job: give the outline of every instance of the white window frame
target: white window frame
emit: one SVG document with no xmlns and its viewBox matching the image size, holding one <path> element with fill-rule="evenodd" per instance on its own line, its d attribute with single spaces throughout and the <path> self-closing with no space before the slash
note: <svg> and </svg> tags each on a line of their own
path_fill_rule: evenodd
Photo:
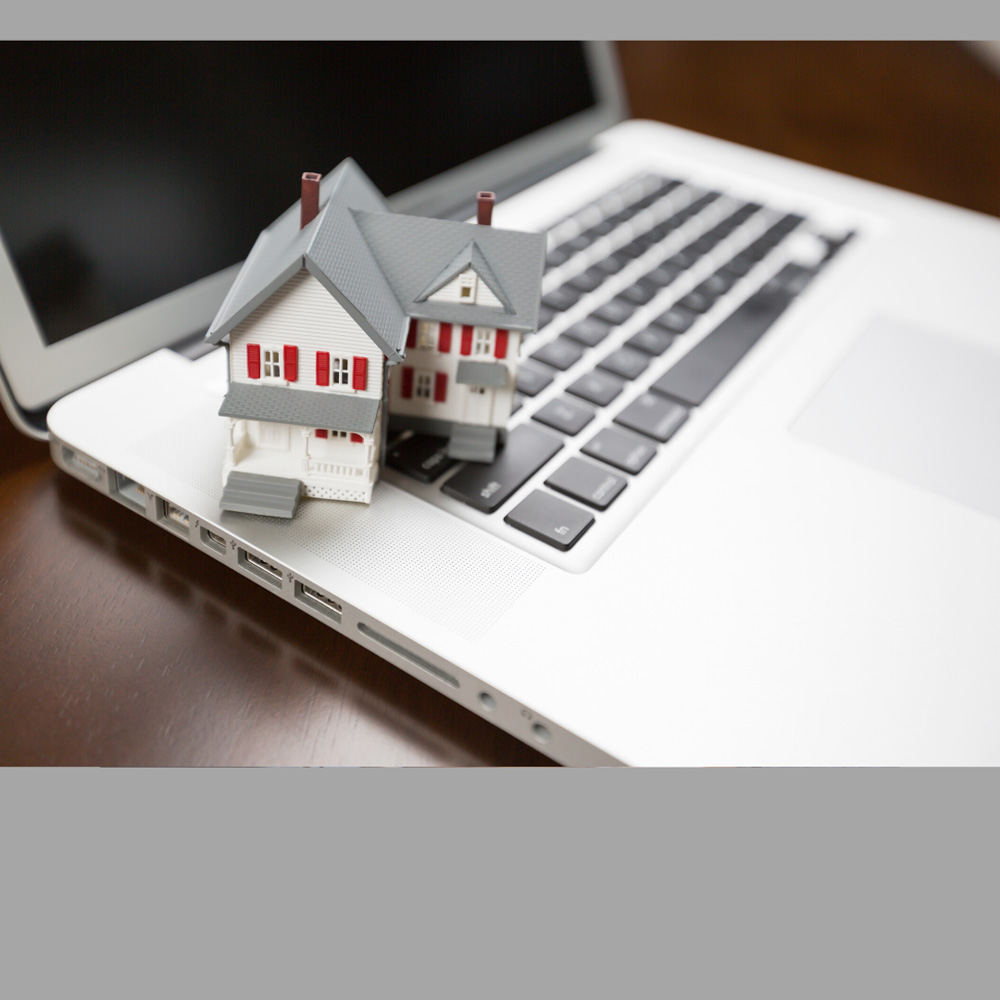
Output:
<svg viewBox="0 0 1000 1000">
<path fill-rule="evenodd" d="M 414 370 L 413 398 L 429 400 L 433 399 L 434 391 L 434 372 L 427 370 Z"/>
<path fill-rule="evenodd" d="M 281 380 L 281 369 L 283 361 L 281 349 L 276 349 L 262 348 L 261 374 L 263 378 L 271 380 Z"/>
<path fill-rule="evenodd" d="M 473 336 L 472 355 L 475 356 L 491 355 L 493 351 L 493 339 L 494 329 L 482 327 L 478 326 L 474 328 Z"/>
<path fill-rule="evenodd" d="M 351 363 L 350 358 L 342 356 L 335 356 L 331 354 L 330 363 L 330 382 L 331 386 L 339 385 L 346 387 L 350 387 Z"/>
</svg>

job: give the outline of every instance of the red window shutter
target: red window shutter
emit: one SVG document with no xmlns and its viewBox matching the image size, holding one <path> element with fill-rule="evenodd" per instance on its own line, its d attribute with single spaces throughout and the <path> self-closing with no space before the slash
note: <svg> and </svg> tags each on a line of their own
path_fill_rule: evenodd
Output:
<svg viewBox="0 0 1000 1000">
<path fill-rule="evenodd" d="M 411 399 L 413 392 L 413 377 L 414 375 L 413 368 L 409 366 L 402 366 L 402 373 L 401 394 L 403 399 Z"/>
<path fill-rule="evenodd" d="M 472 349 L 473 327 L 470 325 L 463 325 L 461 339 L 461 355 L 471 355 Z"/>
<path fill-rule="evenodd" d="M 411 319 L 409 323 L 406 345 L 407 348 L 415 348 L 417 341 L 417 319 Z"/>
<path fill-rule="evenodd" d="M 247 353 L 247 368 L 249 378 L 255 379 L 259 379 L 261 374 L 261 369 L 260 346 L 255 344 L 248 344 L 246 349 Z"/>
<path fill-rule="evenodd" d="M 350 439 L 353 443 L 363 443 L 364 439 L 363 439 L 362 435 L 356 433 L 352 433 Z"/>
<path fill-rule="evenodd" d="M 297 359 L 298 355 L 297 346 L 284 345 L 283 349 L 284 371 L 284 376 L 287 381 L 297 381 Z"/>
<path fill-rule="evenodd" d="M 445 402 L 447 393 L 447 374 L 443 372 L 436 372 L 435 378 L 434 398 L 436 402 Z"/>
<path fill-rule="evenodd" d="M 328 430 L 324 429 L 316 429 L 315 432 L 315 437 L 320 438 L 328 438 Z"/>
<path fill-rule="evenodd" d="M 451 351 L 452 328 L 452 324 L 448 323 L 441 323 L 440 328 L 438 344 L 438 350 L 442 353 L 447 353 Z"/>
<path fill-rule="evenodd" d="M 356 356 L 353 359 L 352 388 L 356 390 L 366 390 L 367 386 L 367 358 Z"/>
<path fill-rule="evenodd" d="M 330 384 L 330 356 L 329 352 L 316 352 L 316 385 L 327 386 Z"/>
<path fill-rule="evenodd" d="M 497 329 L 495 340 L 495 357 L 499 359 L 506 359 L 508 343 L 508 331 L 504 329 Z"/>
</svg>

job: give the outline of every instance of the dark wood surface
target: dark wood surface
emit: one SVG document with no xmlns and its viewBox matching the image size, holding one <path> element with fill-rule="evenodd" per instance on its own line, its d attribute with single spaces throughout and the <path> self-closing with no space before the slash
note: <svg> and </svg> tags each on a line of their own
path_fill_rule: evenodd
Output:
<svg viewBox="0 0 1000 1000">
<path fill-rule="evenodd" d="M 45 445 L 23 438 L 0 416 L 0 763 L 60 765 L 339 764 L 410 765 L 537 765 L 548 759 L 196 551 L 55 469 Z M 619 46 L 634 116 L 658 119 L 1000 216 L 1000 82 L 965 49 L 953 44 L 639 43 Z"/>
</svg>

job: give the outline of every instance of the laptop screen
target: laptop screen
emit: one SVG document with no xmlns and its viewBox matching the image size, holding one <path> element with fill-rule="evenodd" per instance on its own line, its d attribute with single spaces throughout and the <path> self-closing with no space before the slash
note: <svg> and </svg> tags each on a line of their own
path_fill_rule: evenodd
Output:
<svg viewBox="0 0 1000 1000">
<path fill-rule="evenodd" d="M 21 43 L 1 46 L 5 96 L 0 128 L 4 167 L 0 174 L 0 215 L 4 238 L 45 339 L 50 345 L 233 264 L 245 257 L 259 232 L 297 199 L 303 170 L 325 173 L 351 155 L 387 196 L 591 107 L 596 99 L 582 46 L 577 43 L 290 43 Z"/>
</svg>

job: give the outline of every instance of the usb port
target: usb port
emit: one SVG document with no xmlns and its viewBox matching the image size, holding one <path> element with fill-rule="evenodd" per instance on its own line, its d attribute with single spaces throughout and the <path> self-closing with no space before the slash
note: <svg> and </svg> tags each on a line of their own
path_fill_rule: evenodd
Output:
<svg viewBox="0 0 1000 1000">
<path fill-rule="evenodd" d="M 190 522 L 189 515 L 184 511 L 166 502 L 165 507 L 167 517 L 187 529 Z"/>
<path fill-rule="evenodd" d="M 174 505 L 158 497 L 156 503 L 157 520 L 174 531 L 184 536 L 190 536 L 190 519 L 187 513 Z"/>
<path fill-rule="evenodd" d="M 100 481 L 102 474 L 102 466 L 95 460 L 67 446 L 63 446 L 62 451 L 63 460 L 67 466 L 94 481 Z"/>
<path fill-rule="evenodd" d="M 251 553 L 241 547 L 238 551 L 238 562 L 260 578 L 279 588 L 282 586 L 283 575 L 280 569 L 262 558 Z"/>
<path fill-rule="evenodd" d="M 144 488 L 133 480 L 115 471 L 112 480 L 112 495 L 138 513 L 144 514 L 146 506 L 146 492 Z"/>
<path fill-rule="evenodd" d="M 221 535 L 209 529 L 202 527 L 200 531 L 202 543 L 208 548 L 225 555 L 227 549 L 226 539 Z"/>
<path fill-rule="evenodd" d="M 295 598 L 306 606 L 321 613 L 339 623 L 342 618 L 342 605 L 336 601 L 300 581 L 295 581 Z"/>
</svg>

